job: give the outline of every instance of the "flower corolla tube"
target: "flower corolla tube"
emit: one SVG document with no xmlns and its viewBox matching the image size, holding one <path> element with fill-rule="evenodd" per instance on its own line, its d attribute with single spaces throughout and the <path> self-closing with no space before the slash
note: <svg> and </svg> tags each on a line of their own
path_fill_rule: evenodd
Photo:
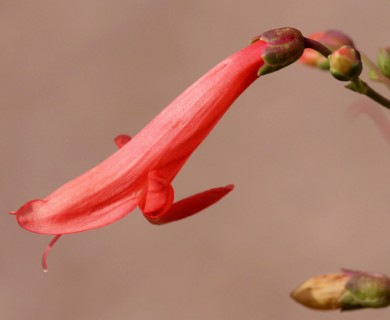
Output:
<svg viewBox="0 0 390 320">
<path fill-rule="evenodd" d="M 249 46 L 233 54 L 218 64 L 188 88 L 164 109 L 132 139 L 124 134 L 114 140 L 120 149 L 100 164 L 62 186 L 44 198 L 30 201 L 13 213 L 19 225 L 29 231 L 43 234 L 56 235 L 45 250 L 42 260 L 43 269 L 47 270 L 46 260 L 49 250 L 62 235 L 75 233 L 102 227 L 110 224 L 126 216 L 137 207 L 151 223 L 159 225 L 186 218 L 202 210 L 218 201 L 233 189 L 233 185 L 214 188 L 174 202 L 174 190 L 170 184 L 189 157 L 210 132 L 238 96 L 261 75 L 275 71 L 297 60 L 304 50 L 302 34 L 294 28 L 282 28 L 269 31 L 255 38 Z"/>
</svg>

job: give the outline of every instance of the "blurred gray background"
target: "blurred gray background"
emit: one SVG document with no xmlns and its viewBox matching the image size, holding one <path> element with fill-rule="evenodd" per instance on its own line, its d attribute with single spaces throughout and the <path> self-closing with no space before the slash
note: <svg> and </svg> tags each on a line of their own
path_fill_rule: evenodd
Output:
<svg viewBox="0 0 390 320">
<path fill-rule="evenodd" d="M 49 274 L 43 274 L 40 265 L 41 253 L 52 237 L 34 234 L 19 228 L 13 216 L 5 214 L 32 199 L 45 197 L 59 186 L 100 162 L 116 150 L 113 139 L 118 133 L 135 134 L 184 89 L 223 58 L 247 45 L 251 37 L 272 28 L 290 26 L 298 28 L 305 34 L 327 29 L 342 29 L 353 37 L 358 47 L 374 59 L 378 47 L 390 44 L 389 23 L 390 1 L 326 1 L 300 0 L 292 1 L 134 0 L 4 1 L 0 2 L 0 143 L 1 149 L 0 168 L 1 214 L 0 319 L 135 319 L 139 320 L 162 319 L 268 319 L 389 319 L 389 309 L 326 313 L 307 310 L 289 299 L 289 293 L 305 279 L 317 274 L 335 272 L 344 267 L 390 274 L 389 242 L 390 238 L 390 173 L 389 114 L 364 97 L 349 91 L 327 74 L 298 64 L 260 79 L 236 102 L 212 133 L 190 159 L 174 182 L 177 199 L 211 187 L 235 183 L 236 189 L 221 202 L 193 218 L 161 227 L 151 226 L 137 210 L 117 223 L 101 229 L 63 237 L 49 256 Z M 367 114 L 368 110 L 381 124 L 380 129 Z M 374 85 L 382 94 L 387 92 L 382 85 Z"/>
</svg>

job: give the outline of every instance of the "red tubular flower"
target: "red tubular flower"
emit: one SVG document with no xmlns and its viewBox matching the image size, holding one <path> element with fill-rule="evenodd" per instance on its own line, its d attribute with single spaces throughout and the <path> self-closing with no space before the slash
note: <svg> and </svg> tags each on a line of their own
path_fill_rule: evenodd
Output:
<svg viewBox="0 0 390 320">
<path fill-rule="evenodd" d="M 193 84 L 171 103 L 132 139 L 124 135 L 119 136 L 114 140 L 120 149 L 106 160 L 92 169 L 64 185 L 42 200 L 31 200 L 14 213 L 21 227 L 36 233 L 56 235 L 46 250 L 43 257 L 43 266 L 46 270 L 46 257 L 50 248 L 61 235 L 80 232 L 108 225 L 124 217 L 138 206 L 148 220 L 154 224 L 162 224 L 178 220 L 192 215 L 215 203 L 232 190 L 232 185 L 208 190 L 174 203 L 174 192 L 171 182 L 192 153 L 205 138 L 234 101 L 258 76 L 258 70 L 264 65 L 263 52 L 272 45 L 262 40 L 261 36 L 254 43 L 224 60 Z M 283 28 L 284 32 L 298 31 L 290 28 Z M 295 59 L 298 59 L 303 50 L 303 44 Z M 289 37 L 285 37 L 280 41 L 291 41 Z M 288 64 L 293 62 L 289 56 Z M 281 60 L 280 65 L 287 65 Z"/>
</svg>

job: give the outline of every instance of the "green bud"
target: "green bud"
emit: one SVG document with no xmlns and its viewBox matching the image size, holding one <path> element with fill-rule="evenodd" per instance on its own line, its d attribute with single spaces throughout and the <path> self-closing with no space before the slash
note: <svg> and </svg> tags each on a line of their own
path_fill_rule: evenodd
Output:
<svg viewBox="0 0 390 320">
<path fill-rule="evenodd" d="M 390 279 L 386 276 L 381 274 L 375 273 L 362 272 L 345 270 L 344 272 L 351 277 L 350 278 L 346 285 L 346 291 L 340 299 L 342 303 L 342 310 L 350 310 L 364 308 L 381 308 L 390 305 Z"/>
<path fill-rule="evenodd" d="M 390 278 L 382 274 L 347 270 L 342 270 L 342 273 L 334 274 L 328 274 L 314 277 L 306 281 L 291 293 L 291 298 L 307 307 L 319 310 L 328 310 L 339 309 L 344 311 L 365 308 L 380 308 L 390 305 Z"/>
<path fill-rule="evenodd" d="M 362 64 L 359 52 L 354 48 L 350 46 L 346 45 L 341 47 L 328 56 L 329 65 L 331 74 L 337 79 L 341 81 L 348 81 L 353 79 L 359 76 L 362 71 Z"/>
<path fill-rule="evenodd" d="M 303 52 L 305 47 L 303 35 L 296 29 L 287 27 L 285 28 L 281 28 L 268 31 L 252 39 L 252 43 L 259 40 L 266 42 L 267 44 L 262 56 L 264 64 L 258 71 L 258 75 L 264 75 L 278 70 L 294 62 L 299 59 Z"/>
<path fill-rule="evenodd" d="M 389 78 L 390 78 L 390 47 L 385 47 L 387 48 L 383 48 L 379 49 L 377 59 L 378 68 L 379 68 L 382 74 Z"/>
</svg>

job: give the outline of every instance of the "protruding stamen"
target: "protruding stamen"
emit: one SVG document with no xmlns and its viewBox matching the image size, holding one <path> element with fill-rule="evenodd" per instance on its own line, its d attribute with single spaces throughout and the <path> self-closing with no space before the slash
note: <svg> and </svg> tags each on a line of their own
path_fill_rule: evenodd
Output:
<svg viewBox="0 0 390 320">
<path fill-rule="evenodd" d="M 56 235 L 50 242 L 46 248 L 43 254 L 42 259 L 42 267 L 44 272 L 48 272 L 47 261 L 47 259 L 49 252 L 54 245 L 57 241 L 62 235 L 60 234 L 58 235 Z"/>
</svg>

